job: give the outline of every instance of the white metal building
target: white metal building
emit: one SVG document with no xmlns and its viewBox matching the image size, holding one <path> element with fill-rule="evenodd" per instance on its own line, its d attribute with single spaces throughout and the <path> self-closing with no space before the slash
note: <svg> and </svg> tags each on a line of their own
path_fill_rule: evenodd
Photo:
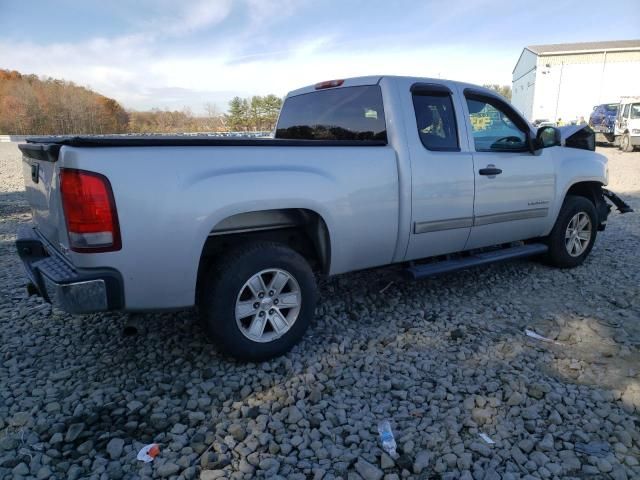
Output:
<svg viewBox="0 0 640 480">
<path fill-rule="evenodd" d="M 565 122 L 576 120 L 582 115 L 587 121 L 594 105 L 606 103 L 617 103 L 621 96 L 640 95 L 640 40 L 624 40 L 622 41 L 611 41 L 528 46 L 524 48 L 513 71 L 512 82 L 512 103 L 531 121 L 538 119 L 556 121 L 560 118 Z"/>
</svg>

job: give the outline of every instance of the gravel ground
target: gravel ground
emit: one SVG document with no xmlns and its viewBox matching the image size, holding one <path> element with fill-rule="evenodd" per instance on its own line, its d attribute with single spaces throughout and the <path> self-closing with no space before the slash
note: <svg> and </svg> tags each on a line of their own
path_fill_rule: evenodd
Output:
<svg viewBox="0 0 640 480">
<path fill-rule="evenodd" d="M 427 479 L 640 478 L 640 214 L 613 215 L 584 266 L 570 271 L 553 269 L 532 261 L 518 261 L 417 282 L 399 281 L 394 268 L 347 275 L 322 282 L 316 322 L 302 343 L 286 356 L 263 364 L 241 364 L 220 356 L 206 340 L 192 312 L 144 316 L 137 336 L 123 335 L 127 316 L 116 314 L 75 317 L 53 310 L 36 297 L 27 297 L 22 267 L 12 245 L 17 225 L 30 219 L 23 195 L 19 153 L 15 145 L 0 143 L 0 478 L 233 478 L 366 479 L 423 478 Z M 611 187 L 640 211 L 640 153 L 624 154 L 610 148 L 600 150 L 610 158 Z M 383 418 L 391 421 L 401 456 L 395 462 L 381 451 L 375 426 Z M 151 441 L 160 444 L 161 453 L 152 464 L 136 461 L 137 450 Z M 525 327 L 557 341 L 551 344 L 524 336 Z M 487 434 L 496 444 L 485 442 L 479 434 Z"/>
</svg>

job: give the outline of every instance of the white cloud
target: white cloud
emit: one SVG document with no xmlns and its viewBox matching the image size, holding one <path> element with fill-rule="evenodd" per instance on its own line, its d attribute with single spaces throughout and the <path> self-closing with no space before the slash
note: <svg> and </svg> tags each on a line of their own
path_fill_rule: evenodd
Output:
<svg viewBox="0 0 640 480">
<path fill-rule="evenodd" d="M 231 11 L 232 7 L 232 0 L 200 0 L 196 2 L 173 2 L 165 4 L 161 3 L 162 9 L 166 13 L 155 19 L 142 23 L 151 31 L 166 35 L 175 35 L 179 36 L 193 33 L 204 28 L 219 24 L 227 18 Z M 173 11 L 177 7 L 179 7 L 177 11 Z"/>
<path fill-rule="evenodd" d="M 186 51 L 162 48 L 168 39 L 218 25 L 230 15 L 232 6 L 229 0 L 181 3 L 181 8 L 172 7 L 164 14 L 146 24 L 139 33 L 108 38 L 98 37 L 83 43 L 58 43 L 46 45 L 0 42 L 0 67 L 64 79 L 88 86 L 105 95 L 115 98 L 128 108 L 147 109 L 154 107 L 178 109 L 187 106 L 197 112 L 202 111 L 205 103 L 214 101 L 223 110 L 231 96 L 274 93 L 281 96 L 290 90 L 322 80 L 362 75 L 385 74 L 444 77 L 479 83 L 492 82 L 509 83 L 513 57 L 482 56 L 468 49 L 463 51 L 450 47 L 429 48 L 421 44 L 399 48 L 387 48 L 383 42 L 365 50 L 343 43 L 331 31 L 317 37 L 291 38 L 278 49 L 249 52 L 239 49 L 253 44 L 251 39 L 267 30 L 274 18 L 296 11 L 293 0 L 287 6 L 273 0 L 246 0 L 251 19 L 236 32 L 214 45 L 202 44 L 199 48 Z"/>
</svg>

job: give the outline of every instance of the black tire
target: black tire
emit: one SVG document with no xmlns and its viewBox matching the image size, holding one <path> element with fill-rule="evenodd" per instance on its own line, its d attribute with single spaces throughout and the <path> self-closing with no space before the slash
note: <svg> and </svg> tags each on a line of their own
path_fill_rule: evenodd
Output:
<svg viewBox="0 0 640 480">
<path fill-rule="evenodd" d="M 209 336 L 224 352 L 240 360 L 247 361 L 262 361 L 282 355 L 291 349 L 301 338 L 307 329 L 313 317 L 316 303 L 316 284 L 314 275 L 307 261 L 299 254 L 283 244 L 267 242 L 257 242 L 244 245 L 226 254 L 209 270 L 199 297 L 199 306 L 201 318 Z M 281 336 L 270 341 L 262 342 L 251 340 L 241 330 L 236 319 L 236 303 L 246 282 L 258 273 L 269 269 L 279 269 L 291 275 L 297 283 L 301 299 L 298 315 L 286 332 Z M 264 331 L 272 330 L 271 335 L 276 334 L 268 320 Z"/>
<path fill-rule="evenodd" d="M 631 142 L 630 134 L 626 133 L 621 136 L 620 141 L 620 149 L 624 152 L 631 152 L 635 149 Z"/>
<path fill-rule="evenodd" d="M 550 234 L 545 240 L 549 248 L 547 259 L 551 265 L 561 268 L 572 268 L 581 265 L 589 254 L 595 241 L 597 233 L 597 213 L 594 204 L 585 197 L 568 195 L 565 199 L 555 224 Z M 569 253 L 565 238 L 568 226 L 572 219 L 581 212 L 587 215 L 591 223 L 590 238 L 588 244 L 581 254 L 573 256 Z"/>
</svg>

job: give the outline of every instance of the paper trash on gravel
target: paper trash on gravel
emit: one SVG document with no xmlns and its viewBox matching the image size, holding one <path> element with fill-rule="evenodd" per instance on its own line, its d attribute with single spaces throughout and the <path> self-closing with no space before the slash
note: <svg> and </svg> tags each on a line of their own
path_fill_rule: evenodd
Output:
<svg viewBox="0 0 640 480">
<path fill-rule="evenodd" d="M 550 343 L 559 344 L 559 343 L 549 338 L 543 336 L 531 330 L 527 329 L 525 329 L 525 334 L 530 337 L 541 341 Z"/>
<path fill-rule="evenodd" d="M 138 452 L 137 459 L 146 463 L 152 462 L 155 458 L 160 452 L 158 444 L 150 444 L 145 446 Z"/>
<path fill-rule="evenodd" d="M 480 432 L 479 435 L 486 443 L 491 445 L 495 444 L 495 440 L 494 442 L 488 435 L 483 432 Z"/>
</svg>

